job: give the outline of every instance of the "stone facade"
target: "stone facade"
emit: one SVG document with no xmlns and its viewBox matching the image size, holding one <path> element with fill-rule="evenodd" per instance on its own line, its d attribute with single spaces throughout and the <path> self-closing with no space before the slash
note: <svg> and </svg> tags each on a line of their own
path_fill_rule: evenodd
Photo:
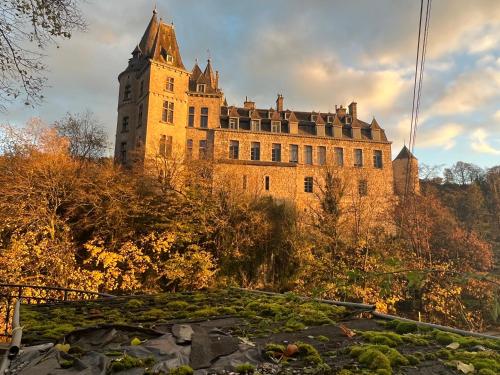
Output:
<svg viewBox="0 0 500 375">
<path fill-rule="evenodd" d="M 115 152 L 115 158 L 125 165 L 145 164 L 148 159 L 158 157 L 184 159 L 211 159 L 214 167 L 213 179 L 215 187 L 224 186 L 252 195 L 271 195 L 279 199 L 292 200 L 305 209 L 317 204 L 326 170 L 333 168 L 335 176 L 348 182 L 351 197 L 360 196 L 373 201 L 378 197 L 393 198 L 394 188 L 401 193 L 402 174 L 406 173 L 404 157 L 410 157 L 416 172 L 416 159 L 405 154 L 393 163 L 391 159 L 391 143 L 375 118 L 369 123 L 358 118 L 357 103 L 353 102 L 348 107 L 336 106 L 333 113 L 302 112 L 285 109 L 284 96 L 278 95 L 275 108 L 263 109 L 256 108 L 255 103 L 246 99 L 242 107 L 228 107 L 219 85 L 219 74 L 213 71 L 210 60 L 203 72 L 197 64 L 188 72 L 182 62 L 173 27 L 158 20 L 155 12 L 140 43 L 133 52 L 127 68 L 118 78 L 120 84 Z"/>
</svg>

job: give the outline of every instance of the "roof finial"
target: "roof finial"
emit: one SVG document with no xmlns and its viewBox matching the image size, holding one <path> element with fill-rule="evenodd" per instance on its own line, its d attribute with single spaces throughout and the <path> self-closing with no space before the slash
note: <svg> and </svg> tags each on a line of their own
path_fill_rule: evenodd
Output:
<svg viewBox="0 0 500 375">
<path fill-rule="evenodd" d="M 206 61 L 210 62 L 211 58 L 210 49 L 207 49 L 208 60 Z"/>
<path fill-rule="evenodd" d="M 157 7 L 156 3 L 155 3 L 153 11 L 153 15 L 156 15 L 158 13 L 157 8 Z"/>
</svg>

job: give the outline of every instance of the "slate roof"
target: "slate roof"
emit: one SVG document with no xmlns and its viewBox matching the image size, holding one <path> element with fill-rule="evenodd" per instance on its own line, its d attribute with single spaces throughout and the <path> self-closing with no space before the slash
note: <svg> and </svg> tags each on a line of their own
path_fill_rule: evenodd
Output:
<svg viewBox="0 0 500 375">
<path fill-rule="evenodd" d="M 401 150 L 397 156 L 394 160 L 403 159 L 416 159 L 416 158 L 410 151 L 407 147 L 406 144 Z"/>
<path fill-rule="evenodd" d="M 289 133 L 289 122 L 299 122 L 299 135 L 316 135 L 316 124 L 325 125 L 325 135 L 333 138 L 333 126 L 342 126 L 343 132 L 343 139 L 352 139 L 352 124 L 346 123 L 346 116 L 341 117 L 335 114 L 324 114 L 313 112 L 294 111 L 286 110 L 279 112 L 272 108 L 268 109 L 250 109 L 242 107 L 232 107 L 223 106 L 221 109 L 220 123 L 222 128 L 228 128 L 228 117 L 239 117 L 239 128 L 243 130 L 250 130 L 250 115 L 253 118 L 261 117 L 261 131 L 271 131 L 270 125 L 271 121 L 281 120 L 281 133 Z M 373 126 L 366 122 L 356 119 L 353 125 L 361 129 L 361 140 L 372 140 L 371 129 L 380 129 L 381 141 L 388 141 L 385 132 L 377 123 Z M 317 115 L 316 120 L 311 122 L 311 114 Z M 331 116 L 331 122 L 327 122 L 329 116 Z M 284 119 L 287 113 L 289 114 L 288 119 Z M 227 116 L 229 110 L 231 115 Z M 272 118 L 270 120 L 269 112 Z"/>
<path fill-rule="evenodd" d="M 160 62 L 171 64 L 176 67 L 185 70 L 182 60 L 173 25 L 169 25 L 158 19 L 156 10 L 155 10 L 139 44 L 132 53 L 133 57 L 129 61 L 129 65 L 125 71 L 138 70 L 143 67 L 149 59 Z M 167 61 L 167 55 L 174 57 L 172 62 Z"/>
</svg>

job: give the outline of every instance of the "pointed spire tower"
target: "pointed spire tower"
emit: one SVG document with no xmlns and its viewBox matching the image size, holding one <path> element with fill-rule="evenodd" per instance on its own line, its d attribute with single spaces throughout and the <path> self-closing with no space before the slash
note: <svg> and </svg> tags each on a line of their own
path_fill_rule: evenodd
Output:
<svg viewBox="0 0 500 375">
<path fill-rule="evenodd" d="M 394 193 L 401 196 L 407 193 L 419 193 L 420 191 L 418 171 L 418 161 L 405 144 L 392 163 L 394 180 Z"/>
</svg>

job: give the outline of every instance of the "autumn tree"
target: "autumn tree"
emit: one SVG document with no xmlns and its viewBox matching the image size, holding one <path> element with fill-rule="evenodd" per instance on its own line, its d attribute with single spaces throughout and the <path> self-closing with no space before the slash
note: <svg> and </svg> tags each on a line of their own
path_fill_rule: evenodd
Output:
<svg viewBox="0 0 500 375">
<path fill-rule="evenodd" d="M 92 112 L 88 111 L 78 114 L 73 114 L 69 113 L 62 119 L 55 122 L 54 127 L 60 137 L 67 140 L 69 149 L 69 153 L 73 158 L 92 159 L 102 157 L 105 153 L 108 146 L 107 136 L 101 124 Z"/>
<path fill-rule="evenodd" d="M 43 62 L 44 52 L 49 45 L 53 44 L 59 39 L 69 39 L 74 31 L 86 29 L 85 22 L 78 7 L 79 0 L 3 0 L 0 5 L 0 109 L 5 108 L 5 104 L 21 97 L 28 106 L 39 103 L 43 99 L 42 91 L 46 83 L 45 73 L 46 67 Z"/>
</svg>

